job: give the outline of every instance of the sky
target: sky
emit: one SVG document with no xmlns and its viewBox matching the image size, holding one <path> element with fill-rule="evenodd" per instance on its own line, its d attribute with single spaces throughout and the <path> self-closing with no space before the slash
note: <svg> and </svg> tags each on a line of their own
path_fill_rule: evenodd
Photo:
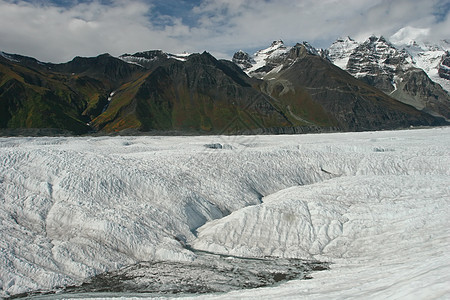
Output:
<svg viewBox="0 0 450 300">
<path fill-rule="evenodd" d="M 66 62 L 77 56 L 96 56 L 105 52 L 115 56 L 127 53 L 158 49 L 171 53 L 196 52 L 208 51 L 218 58 L 230 59 L 235 51 L 242 50 L 252 53 L 259 49 L 268 47 L 272 41 L 282 39 L 287 46 L 306 41 L 318 48 L 327 48 L 339 37 L 349 36 L 357 40 L 363 40 L 373 34 L 382 35 L 388 38 L 403 28 L 407 28 L 406 32 L 428 41 L 450 39 L 450 0 L 225 0 L 40 0 L 0 0 L 0 51 L 30 56 L 46 62 Z"/>
</svg>

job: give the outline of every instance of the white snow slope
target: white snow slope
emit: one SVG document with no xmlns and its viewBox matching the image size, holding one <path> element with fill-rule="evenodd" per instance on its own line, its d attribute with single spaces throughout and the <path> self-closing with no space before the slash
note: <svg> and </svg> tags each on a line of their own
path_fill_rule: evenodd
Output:
<svg viewBox="0 0 450 300">
<path fill-rule="evenodd" d="M 307 135 L 215 137 L 156 137 L 0 138 L 0 297 L 34 289 L 51 289 L 62 285 L 79 283 L 83 278 L 143 260 L 172 260 L 183 261 L 195 259 L 195 255 L 182 247 L 174 237 L 182 235 L 196 248 L 222 253 L 249 256 L 271 256 L 310 258 L 332 262 L 330 270 L 313 273 L 311 280 L 294 280 L 272 287 L 198 296 L 211 299 L 248 298 L 367 299 L 450 299 L 450 134 L 450 127 L 417 130 Z M 223 149 L 211 149 L 204 146 L 211 143 L 223 143 Z M 198 237 L 193 234 L 199 226 Z"/>
</svg>

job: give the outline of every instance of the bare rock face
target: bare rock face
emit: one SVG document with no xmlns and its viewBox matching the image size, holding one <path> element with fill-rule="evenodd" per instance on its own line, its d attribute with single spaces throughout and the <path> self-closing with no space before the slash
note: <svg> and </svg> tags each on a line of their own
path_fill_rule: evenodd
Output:
<svg viewBox="0 0 450 300">
<path fill-rule="evenodd" d="M 392 97 L 406 104 L 410 105 L 431 115 L 448 119 L 450 119 L 449 96 L 439 85 L 431 80 L 423 70 L 415 68 L 411 69 L 401 73 L 400 78 L 395 80 L 396 88 L 391 94 Z"/>
<path fill-rule="evenodd" d="M 241 50 L 241 51 L 236 52 L 233 56 L 232 61 L 240 67 L 240 68 L 245 69 L 250 68 L 254 62 L 253 58 L 252 60 L 249 54 Z"/>
<path fill-rule="evenodd" d="M 450 80 L 450 53 L 448 50 L 445 55 L 442 59 L 441 64 L 440 62 L 438 73 L 440 77 L 445 79 Z"/>
<path fill-rule="evenodd" d="M 394 82 L 394 76 L 399 72 L 408 69 L 412 67 L 412 57 L 405 51 L 399 51 L 383 37 L 370 36 L 370 38 L 355 48 L 350 55 L 346 68 L 349 73 L 378 88 L 387 93 L 391 92 L 395 89 Z"/>
</svg>

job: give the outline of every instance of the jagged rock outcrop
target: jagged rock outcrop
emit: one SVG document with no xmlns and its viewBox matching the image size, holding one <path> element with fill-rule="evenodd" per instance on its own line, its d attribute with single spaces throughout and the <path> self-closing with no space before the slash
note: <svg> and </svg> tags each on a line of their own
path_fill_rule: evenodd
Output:
<svg viewBox="0 0 450 300">
<path fill-rule="evenodd" d="M 331 61 L 357 78 L 381 90 L 396 99 L 435 116 L 440 116 L 450 120 L 450 97 L 447 91 L 431 80 L 427 73 L 417 65 L 427 66 L 428 73 L 433 74 L 438 71 L 431 68 L 430 59 L 426 59 L 427 53 L 423 52 L 424 46 L 420 48 L 418 44 L 413 43 L 408 47 L 400 49 L 382 37 L 371 36 L 366 41 L 359 43 L 349 38 L 336 40 L 328 50 L 328 56 Z M 437 47 L 426 46 L 429 51 L 429 56 L 434 57 L 440 53 Z M 415 53 L 414 57 L 411 53 Z"/>
<path fill-rule="evenodd" d="M 448 50 L 445 55 L 445 56 L 442 57 L 442 60 L 439 66 L 438 73 L 440 77 L 446 79 L 446 80 L 450 80 L 450 53 Z"/>
<path fill-rule="evenodd" d="M 338 38 L 329 48 L 325 50 L 326 54 L 330 61 L 340 68 L 345 70 L 347 66 L 350 56 L 355 48 L 360 44 L 348 36 L 344 38 Z"/>
<path fill-rule="evenodd" d="M 240 50 L 233 55 L 232 61 L 240 67 L 240 68 L 245 69 L 249 68 L 255 63 L 253 59 L 251 59 L 250 55 L 247 53 L 241 50 Z"/>
</svg>

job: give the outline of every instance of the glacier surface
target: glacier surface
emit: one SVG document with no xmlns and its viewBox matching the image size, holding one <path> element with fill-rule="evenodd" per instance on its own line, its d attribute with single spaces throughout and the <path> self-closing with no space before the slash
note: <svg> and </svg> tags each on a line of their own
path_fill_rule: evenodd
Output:
<svg viewBox="0 0 450 300">
<path fill-rule="evenodd" d="M 312 280 L 293 280 L 271 287 L 199 296 L 211 298 L 297 298 L 301 295 L 313 299 L 346 298 L 449 298 L 450 292 L 450 127 L 414 130 L 349 133 L 267 136 L 145 137 L 82 137 L 0 138 L 0 297 L 35 290 L 51 290 L 61 286 L 79 284 L 89 277 L 144 261 L 195 262 L 196 254 L 183 246 L 180 237 L 195 248 L 220 254 L 253 257 L 303 258 L 331 262 L 330 270 L 314 273 Z M 210 148 L 212 143 L 223 147 Z"/>
</svg>

